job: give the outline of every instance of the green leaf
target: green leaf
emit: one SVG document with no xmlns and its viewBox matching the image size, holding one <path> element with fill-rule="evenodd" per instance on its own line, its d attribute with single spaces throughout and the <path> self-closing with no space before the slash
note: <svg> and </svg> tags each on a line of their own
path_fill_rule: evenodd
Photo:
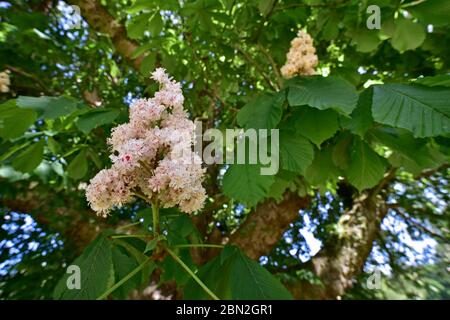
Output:
<svg viewBox="0 0 450 320">
<path fill-rule="evenodd" d="M 265 94 L 259 95 L 246 104 L 237 114 L 237 122 L 241 127 L 259 129 L 272 129 L 276 127 L 281 120 L 282 112 L 282 106 L 285 100 L 285 94 L 284 91 L 276 94 Z"/>
<path fill-rule="evenodd" d="M 362 139 L 365 133 L 369 128 L 373 126 L 373 119 L 371 110 L 372 106 L 373 91 L 371 87 L 360 93 L 357 106 L 355 110 L 351 113 L 350 119 L 344 119 L 344 128 L 349 129 L 353 133 L 359 135 Z"/>
<path fill-rule="evenodd" d="M 230 282 L 233 299 L 238 300 L 272 300 L 276 299 L 285 300 L 290 300 L 292 297 L 288 290 L 277 279 L 258 263 L 245 255 L 237 248 L 235 252 L 230 270 Z"/>
<path fill-rule="evenodd" d="M 60 280 L 55 289 L 54 294 L 55 299 L 73 300 L 78 299 L 92 300 L 97 298 L 106 290 L 113 285 L 114 279 L 114 271 L 112 259 L 112 251 L 111 244 L 103 233 L 95 239 L 71 265 L 79 266 L 81 279 L 80 284 L 80 289 L 69 289 L 66 284 L 70 274 L 65 274 Z"/>
<path fill-rule="evenodd" d="M 19 96 L 17 99 L 17 106 L 24 109 L 30 109 L 35 111 L 40 115 L 38 116 L 47 119 L 53 119 L 58 117 L 67 115 L 73 112 L 77 109 L 78 101 L 72 98 L 63 96 L 57 97 L 51 97 L 45 96 L 37 97 Z"/>
<path fill-rule="evenodd" d="M 407 129 L 413 132 L 416 137 L 425 137 L 441 135 L 450 132 L 450 92 L 447 88 L 439 87 L 427 87 L 418 85 L 392 84 L 376 85 L 374 88 L 372 112 L 375 121 L 396 127 Z"/>
<path fill-rule="evenodd" d="M 446 74 L 442 74 L 440 75 L 433 76 L 429 77 L 426 77 L 420 78 L 412 83 L 416 83 L 431 87 L 438 86 L 450 87 L 450 75 Z"/>
<path fill-rule="evenodd" d="M 331 12 L 330 16 L 327 19 L 326 23 L 322 29 L 322 37 L 324 40 L 328 40 L 328 41 L 336 39 L 339 34 L 339 30 L 338 25 L 340 21 L 340 16 L 335 13 L 336 12 Z"/>
<path fill-rule="evenodd" d="M 151 43 L 146 43 L 140 46 L 135 50 L 131 56 L 131 59 L 135 59 L 142 55 L 143 54 L 147 51 L 151 50 L 154 46 L 154 44 L 150 42 Z"/>
<path fill-rule="evenodd" d="M 56 155 L 60 153 L 61 149 L 61 148 L 60 144 L 52 137 L 50 135 L 47 139 L 47 144 L 51 152 Z"/>
<path fill-rule="evenodd" d="M 145 248 L 144 253 L 146 253 L 152 251 L 156 246 L 160 239 L 159 238 L 155 238 L 151 240 L 147 243 L 147 244 Z"/>
<path fill-rule="evenodd" d="M 4 161 L 5 160 L 12 156 L 13 154 L 23 149 L 31 144 L 31 141 L 27 141 L 21 144 L 12 145 L 12 147 L 2 154 L 1 153 L 0 160 L 0 161 Z"/>
<path fill-rule="evenodd" d="M 408 19 L 402 18 L 395 22 L 395 30 L 391 41 L 392 45 L 397 51 L 402 52 L 409 50 L 412 50 L 420 46 L 424 41 L 426 37 L 426 34 L 423 27 L 417 23 L 415 23 Z"/>
<path fill-rule="evenodd" d="M 138 265 L 137 261 L 132 257 L 131 257 L 122 250 L 121 247 L 113 246 L 112 249 L 112 258 L 114 270 L 114 283 L 116 283 L 122 279 L 134 270 Z M 140 283 L 139 273 L 132 277 L 123 284 L 112 293 L 112 297 L 119 299 L 127 299 L 130 292 L 134 289 L 138 287 Z"/>
<path fill-rule="evenodd" d="M 149 23 L 149 19 L 152 17 L 152 13 L 142 13 L 144 14 L 140 14 L 133 17 L 130 22 L 127 26 L 127 32 L 128 36 L 132 39 L 139 39 L 143 37 L 144 33 L 147 29 L 148 23 Z"/>
<path fill-rule="evenodd" d="M 402 130 L 390 128 L 377 128 L 369 131 L 369 135 L 380 143 L 399 153 L 410 162 L 415 163 L 414 167 L 421 171 L 428 169 L 432 169 L 440 165 L 444 160 L 442 155 L 439 156 L 439 152 L 431 149 L 429 145 L 427 145 L 425 139 L 417 139 L 413 137 L 411 133 L 405 130 Z"/>
<path fill-rule="evenodd" d="M 41 140 L 28 147 L 17 156 L 12 162 L 12 167 L 18 171 L 26 173 L 33 171 L 41 163 L 43 159 L 44 145 L 44 140 Z"/>
<path fill-rule="evenodd" d="M 261 0 L 260 2 L 259 0 L 258 8 L 262 15 L 265 17 L 270 13 L 274 4 L 275 0 Z"/>
<path fill-rule="evenodd" d="M 332 110 L 319 110 L 312 108 L 302 107 L 294 113 L 293 117 L 295 121 L 296 130 L 315 144 L 319 149 L 322 142 L 332 137 L 337 131 L 339 129 L 338 116 L 336 112 Z"/>
<path fill-rule="evenodd" d="M 174 280 L 179 285 L 185 285 L 191 279 L 189 275 L 184 268 L 179 265 L 169 254 L 162 263 L 161 268 L 164 272 L 161 276 L 160 281 L 164 282 Z M 178 251 L 178 255 L 180 258 L 191 270 L 195 270 L 195 265 L 193 262 L 188 249 L 183 249 Z"/>
<path fill-rule="evenodd" d="M 153 71 L 155 67 L 156 57 L 156 53 L 150 53 L 143 59 L 141 63 L 140 70 L 141 74 L 145 76 L 149 76 L 152 71 Z"/>
<path fill-rule="evenodd" d="M 311 76 L 307 77 L 298 77 L 288 81 L 288 85 L 289 89 L 288 94 L 288 101 L 291 106 L 298 106 L 307 105 L 322 110 L 333 108 L 345 114 L 350 114 L 356 106 L 358 96 L 354 87 L 349 83 L 341 78 L 333 76 L 326 77 L 318 76 Z"/>
<path fill-rule="evenodd" d="M 316 152 L 315 153 L 315 157 L 312 164 L 307 169 L 305 173 L 305 177 L 307 181 L 313 185 L 318 186 L 324 186 L 327 181 L 334 180 L 339 176 L 339 172 L 338 168 L 334 164 L 332 158 L 332 148 L 328 147 Z"/>
<path fill-rule="evenodd" d="M 280 130 L 280 150 L 281 164 L 282 168 L 291 171 L 302 174 L 308 166 L 312 163 L 314 156 L 314 152 L 313 147 L 308 140 L 301 136 L 299 132 L 294 130 L 284 130 Z"/>
<path fill-rule="evenodd" d="M 157 36 L 162 30 L 164 26 L 164 24 L 161 16 L 159 12 L 160 11 L 156 11 L 151 18 L 149 24 L 149 30 L 152 34 L 152 36 Z"/>
<path fill-rule="evenodd" d="M 155 4 L 155 1 L 153 0 L 137 0 L 132 4 L 134 5 L 129 6 L 125 11 L 130 14 L 132 14 L 137 13 L 141 11 L 150 9 L 154 8 Z"/>
<path fill-rule="evenodd" d="M 114 242 L 118 245 L 124 248 L 130 256 L 131 256 L 140 264 L 144 263 L 149 257 L 143 253 L 145 251 L 146 243 L 142 239 L 134 238 L 125 238 L 123 239 L 114 239 Z M 150 276 L 154 269 L 154 263 L 147 263 L 140 273 L 140 284 L 144 284 L 147 285 Z"/>
<path fill-rule="evenodd" d="M 78 154 L 70 163 L 67 168 L 67 170 L 68 176 L 76 180 L 83 178 L 86 174 L 88 170 L 88 165 L 87 160 L 86 149 L 82 149 Z"/>
<path fill-rule="evenodd" d="M 365 53 L 370 52 L 376 49 L 380 43 L 381 42 L 378 36 L 378 31 L 376 30 L 361 30 L 350 33 L 354 43 L 356 43 L 356 47 L 357 51 Z"/>
<path fill-rule="evenodd" d="M 195 232 L 195 228 L 192 222 L 192 221 L 187 214 L 181 214 L 172 221 L 171 222 L 169 227 L 171 231 L 184 238 Z"/>
<path fill-rule="evenodd" d="M 232 246 L 226 246 L 222 251 L 220 255 L 201 267 L 197 274 L 210 290 L 214 292 L 220 299 L 247 300 L 270 300 L 281 299 L 285 300 L 292 299 L 292 297 L 288 290 L 282 285 L 283 284 L 259 264 L 248 257 L 236 247 Z M 199 286 L 195 281 L 191 279 L 186 286 L 184 293 L 185 299 L 209 299 L 209 297 Z"/>
<path fill-rule="evenodd" d="M 382 179 L 386 169 L 386 163 L 385 159 L 378 155 L 366 142 L 359 139 L 354 139 L 354 140 L 350 156 L 350 162 L 346 172 L 347 180 L 360 191 L 373 187 Z"/>
<path fill-rule="evenodd" d="M 118 109 L 106 109 L 94 109 L 90 111 L 79 116 L 76 122 L 78 129 L 87 134 L 93 129 L 99 126 L 112 123 L 118 116 L 120 112 Z"/>
<path fill-rule="evenodd" d="M 332 155 L 332 159 L 334 164 L 339 168 L 344 170 L 348 168 L 348 165 L 350 161 L 350 149 L 353 137 L 352 135 L 347 132 L 342 132 L 339 136 L 337 141 L 333 148 Z"/>
<path fill-rule="evenodd" d="M 293 184 L 291 181 L 283 179 L 283 177 L 277 175 L 275 176 L 275 180 L 274 182 L 270 188 L 267 196 L 274 199 L 278 202 L 282 201 L 284 193 L 288 187 L 289 187 Z M 288 173 L 291 174 L 293 173 Z"/>
<path fill-rule="evenodd" d="M 438 167 L 446 162 L 446 158 L 437 149 L 426 146 L 418 151 L 424 153 L 420 160 L 417 161 L 413 160 L 399 152 L 395 152 L 389 157 L 389 161 L 393 166 L 398 167 L 403 167 L 407 171 L 415 175 L 419 175 L 426 169 L 433 169 Z"/>
<path fill-rule="evenodd" d="M 37 113 L 32 110 L 26 110 L 16 107 L 16 100 L 10 100 L 0 105 L 0 137 L 7 140 L 16 138 L 22 136 L 34 123 L 37 117 Z"/>
<path fill-rule="evenodd" d="M 95 150 L 91 148 L 88 148 L 87 150 L 87 154 L 88 156 L 94 163 L 98 169 L 102 169 L 103 165 L 102 161 L 101 161 L 99 156 Z"/>
<path fill-rule="evenodd" d="M 428 0 L 426 1 L 417 1 L 410 3 L 416 5 L 406 6 L 405 5 L 405 9 L 425 23 L 427 24 L 431 24 L 435 26 L 441 26 L 448 25 L 450 21 L 450 2 L 446 1 L 438 0 Z"/>
<path fill-rule="evenodd" d="M 392 38 L 395 32 L 395 21 L 393 17 L 389 19 L 383 21 L 382 24 L 380 32 L 381 37 L 385 39 Z"/>
<path fill-rule="evenodd" d="M 232 299 L 230 283 L 229 276 L 230 278 L 230 268 L 231 266 L 228 262 L 222 265 L 220 256 L 213 259 L 199 268 L 197 275 L 208 288 L 221 299 Z M 191 300 L 206 300 L 211 298 L 193 279 L 189 279 L 188 283 L 184 289 L 184 298 Z"/>
<path fill-rule="evenodd" d="M 274 176 L 268 175 L 261 175 L 260 170 L 262 166 L 255 164 L 254 165 L 248 164 L 232 164 L 227 170 L 223 178 L 223 192 L 228 196 L 244 203 L 250 206 L 254 206 L 265 197 L 270 187 L 274 181 Z"/>
</svg>

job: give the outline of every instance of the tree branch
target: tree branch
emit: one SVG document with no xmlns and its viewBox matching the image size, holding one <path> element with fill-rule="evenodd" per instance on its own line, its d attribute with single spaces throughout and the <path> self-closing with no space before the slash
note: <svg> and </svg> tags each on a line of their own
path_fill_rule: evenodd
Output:
<svg viewBox="0 0 450 320">
<path fill-rule="evenodd" d="M 269 253 L 279 240 L 289 225 L 299 217 L 299 209 L 306 208 L 309 203 L 309 197 L 302 198 L 292 192 L 289 191 L 284 194 L 284 198 L 279 204 L 272 200 L 268 200 L 257 206 L 255 210 L 250 214 L 242 225 L 231 237 L 229 243 L 236 245 L 242 249 L 250 258 L 257 259 L 261 256 Z"/>
<path fill-rule="evenodd" d="M 379 194 L 395 177 L 396 169 L 391 169 L 385 176 L 378 185 L 364 193 L 355 200 L 351 209 L 343 213 L 338 222 L 338 227 L 339 233 L 324 245 L 324 247 L 306 264 L 308 269 L 321 279 L 321 285 L 311 283 L 303 280 L 295 284 L 290 286 L 290 290 L 297 299 L 335 299 L 341 296 L 352 286 L 354 277 L 360 273 L 372 249 L 373 243 L 379 232 L 381 223 L 388 211 L 384 204 L 384 200 L 379 199 Z"/>
<path fill-rule="evenodd" d="M 113 44 L 117 52 L 122 56 L 138 71 L 144 57 L 144 53 L 135 59 L 130 58 L 139 46 L 139 44 L 128 37 L 125 27 L 119 22 L 101 5 L 99 1 L 93 0 L 67 0 L 66 2 L 72 5 L 76 5 L 80 8 L 81 14 L 93 30 L 106 34 L 110 37 Z"/>
</svg>

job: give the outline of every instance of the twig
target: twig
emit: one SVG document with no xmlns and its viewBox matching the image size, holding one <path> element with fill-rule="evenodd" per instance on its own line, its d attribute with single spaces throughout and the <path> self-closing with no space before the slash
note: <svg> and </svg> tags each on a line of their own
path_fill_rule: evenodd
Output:
<svg viewBox="0 0 450 320">
<path fill-rule="evenodd" d="M 27 78 L 31 79 L 37 83 L 41 88 L 43 90 L 47 93 L 49 93 L 51 92 L 44 84 L 39 78 L 34 75 L 15 67 L 8 65 L 6 65 L 5 68 L 13 72 L 23 76 Z"/>
<path fill-rule="evenodd" d="M 444 236 L 437 233 L 431 230 L 425 226 L 418 222 L 416 220 L 400 210 L 402 208 L 390 206 L 390 210 L 391 209 L 405 219 L 405 221 L 410 222 L 415 226 L 425 232 L 431 235 L 441 239 L 441 240 L 448 241 L 448 239 Z"/>
<path fill-rule="evenodd" d="M 241 53 L 241 54 L 249 63 L 253 65 L 256 69 L 269 85 L 273 90 L 278 91 L 278 90 L 277 86 L 273 84 L 270 78 L 264 71 L 261 67 L 261 65 L 254 60 L 248 53 L 243 50 L 238 46 L 234 46 L 234 47 L 237 51 Z"/>
<path fill-rule="evenodd" d="M 257 45 L 260 50 L 266 57 L 269 61 L 275 74 L 279 89 L 280 88 L 282 88 L 283 84 L 283 79 L 281 74 L 276 63 L 273 58 L 271 54 L 266 49 L 266 48 L 259 43 Z"/>
</svg>

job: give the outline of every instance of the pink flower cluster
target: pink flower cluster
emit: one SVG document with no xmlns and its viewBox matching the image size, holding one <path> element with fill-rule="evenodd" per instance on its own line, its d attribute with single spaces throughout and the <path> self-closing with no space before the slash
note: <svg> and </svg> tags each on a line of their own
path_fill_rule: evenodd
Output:
<svg viewBox="0 0 450 320">
<path fill-rule="evenodd" d="M 152 73 L 152 78 L 160 83 L 160 89 L 152 99 L 141 99 L 133 103 L 130 107 L 130 121 L 113 129 L 111 136 L 107 141 L 111 148 L 112 153 L 110 157 L 113 164 L 111 168 L 101 170 L 90 182 L 86 190 L 86 196 L 92 209 L 102 216 L 106 216 L 112 208 L 121 206 L 133 200 L 135 194 L 143 195 L 151 202 L 157 201 L 163 207 L 179 206 L 180 210 L 189 213 L 200 210 L 206 197 L 205 191 L 201 184 L 205 170 L 201 166 L 201 160 L 192 150 L 194 139 L 194 123 L 188 119 L 188 115 L 183 108 L 184 99 L 180 84 L 171 79 L 162 68 L 158 68 Z"/>
</svg>

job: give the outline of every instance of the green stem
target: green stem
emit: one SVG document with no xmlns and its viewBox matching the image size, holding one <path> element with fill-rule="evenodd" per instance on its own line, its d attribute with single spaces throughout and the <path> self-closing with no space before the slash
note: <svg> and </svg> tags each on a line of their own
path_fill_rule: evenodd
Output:
<svg viewBox="0 0 450 320">
<path fill-rule="evenodd" d="M 158 202 L 157 200 L 153 202 L 152 203 L 153 224 L 153 231 L 156 237 L 158 235 L 160 231 L 159 226 L 159 209 Z"/>
<path fill-rule="evenodd" d="M 182 248 L 197 247 L 214 248 L 224 248 L 224 246 L 223 245 L 209 244 L 185 244 L 181 245 L 176 245 L 172 247 L 178 248 Z"/>
<path fill-rule="evenodd" d="M 142 223 L 139 221 L 137 222 L 136 222 L 125 225 L 118 227 L 117 230 L 121 230 L 126 229 L 133 226 L 140 224 Z"/>
<path fill-rule="evenodd" d="M 111 236 L 112 239 L 127 238 L 155 238 L 152 235 L 148 234 L 149 235 L 141 234 L 135 234 L 131 235 L 117 235 Z"/>
<path fill-rule="evenodd" d="M 215 300 L 220 300 L 194 273 L 170 248 L 165 248 L 165 249 L 171 256 L 181 267 L 185 269 L 185 270 L 203 289 L 203 290 Z"/>
<path fill-rule="evenodd" d="M 110 294 L 113 292 L 123 284 L 144 268 L 146 264 L 150 261 L 152 257 L 149 257 L 136 268 L 114 285 L 97 298 L 97 300 L 102 300 L 106 298 Z"/>
</svg>

